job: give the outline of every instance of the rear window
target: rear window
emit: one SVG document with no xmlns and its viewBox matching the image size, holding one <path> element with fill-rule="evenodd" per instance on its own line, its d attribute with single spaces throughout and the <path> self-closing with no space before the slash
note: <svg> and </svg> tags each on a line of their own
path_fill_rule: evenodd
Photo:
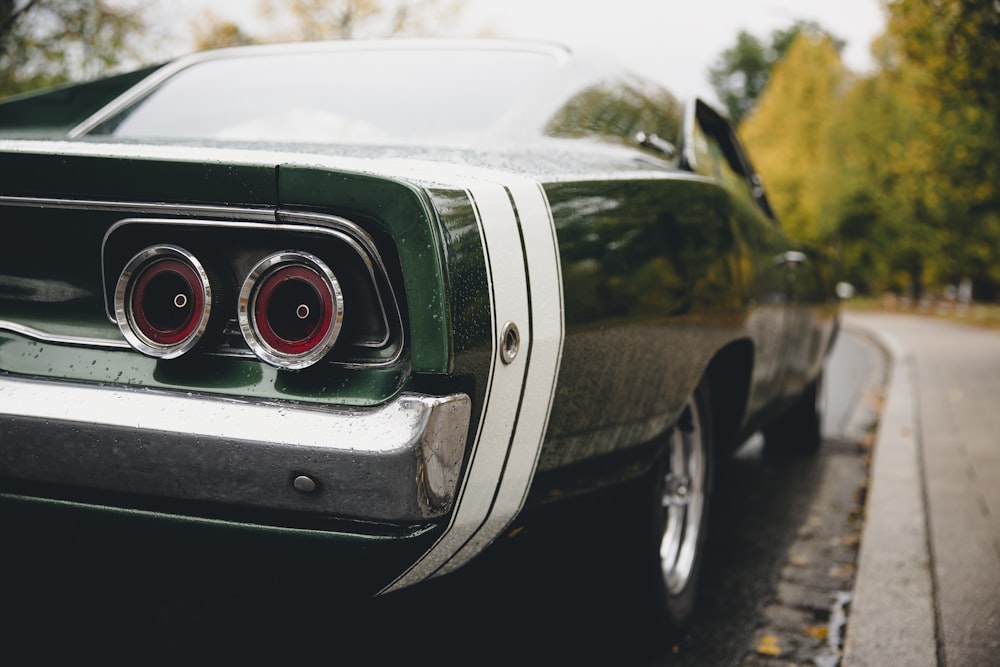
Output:
<svg viewBox="0 0 1000 667">
<path fill-rule="evenodd" d="M 539 51 L 435 49 L 401 49 L 349 50 L 333 52 L 256 54 L 208 60 L 190 66 L 173 75 L 146 96 L 92 130 L 89 135 L 109 135 L 125 139 L 184 139 L 285 142 L 384 143 L 462 142 L 489 132 L 551 76 L 559 62 L 553 54 Z"/>
</svg>

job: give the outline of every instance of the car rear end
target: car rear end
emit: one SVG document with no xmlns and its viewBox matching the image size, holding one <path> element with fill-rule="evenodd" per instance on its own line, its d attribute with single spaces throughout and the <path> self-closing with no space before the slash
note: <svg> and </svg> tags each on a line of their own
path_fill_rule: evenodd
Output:
<svg viewBox="0 0 1000 667">
<path fill-rule="evenodd" d="M 0 252 L 0 477 L 9 543 L 31 551 L 46 542 L 59 549 L 147 548 L 260 572 L 261 562 L 320 565 L 328 581 L 371 593 L 382 589 L 430 548 L 450 520 L 474 423 L 475 371 L 456 375 L 451 312 L 435 212 L 423 190 L 400 180 L 328 168 L 288 166 L 285 182 L 280 159 L 258 152 L 111 146 L 12 141 L 0 149 L 4 173 L 0 209 L 4 240 Z"/>
</svg>

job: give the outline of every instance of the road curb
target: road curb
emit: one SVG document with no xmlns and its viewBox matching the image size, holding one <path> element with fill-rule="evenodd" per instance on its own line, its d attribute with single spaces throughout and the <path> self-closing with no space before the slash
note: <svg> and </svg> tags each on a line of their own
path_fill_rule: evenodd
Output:
<svg viewBox="0 0 1000 667">
<path fill-rule="evenodd" d="M 923 474 L 921 469 L 916 370 L 913 356 L 894 338 L 847 315 L 843 324 L 853 332 L 869 338 L 884 350 L 889 358 L 885 398 L 873 452 L 863 530 L 842 662 L 843 667 L 861 667 L 905 664 L 914 667 L 938 665 L 932 564 L 928 537 Z"/>
</svg>

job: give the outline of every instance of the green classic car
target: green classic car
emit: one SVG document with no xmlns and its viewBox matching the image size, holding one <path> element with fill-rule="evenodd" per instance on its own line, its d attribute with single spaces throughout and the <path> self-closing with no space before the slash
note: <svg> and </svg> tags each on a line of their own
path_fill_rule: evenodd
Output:
<svg viewBox="0 0 1000 667">
<path fill-rule="evenodd" d="M 820 374 L 839 322 L 829 268 L 787 241 L 767 202 L 762 185 L 726 121 L 702 101 L 682 105 L 669 92 L 603 62 L 556 46 L 514 42 L 393 41 L 247 47 L 200 53 L 158 67 L 0 102 L 0 482 L 4 528 L 64 537 L 80 549 L 138 542 L 266 575 L 277 561 L 321 573 L 324 583 L 366 596 L 396 590 L 461 567 L 543 508 L 564 507 L 596 490 L 639 489 L 622 508 L 637 518 L 632 563 L 676 623 L 690 614 L 702 554 L 714 465 L 759 429 L 774 453 L 806 452 L 818 446 Z"/>
</svg>

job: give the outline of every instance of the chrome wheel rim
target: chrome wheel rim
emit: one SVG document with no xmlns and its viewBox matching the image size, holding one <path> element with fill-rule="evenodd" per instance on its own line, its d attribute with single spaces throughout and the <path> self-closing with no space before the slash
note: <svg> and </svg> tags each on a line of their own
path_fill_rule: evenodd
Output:
<svg viewBox="0 0 1000 667">
<path fill-rule="evenodd" d="M 673 430 L 667 460 L 668 464 L 664 475 L 660 500 L 664 522 L 659 551 L 663 580 L 669 593 L 675 595 L 681 593 L 687 586 L 691 578 L 702 525 L 702 517 L 705 505 L 706 482 L 704 436 L 698 411 L 693 396 L 688 402 L 677 425 Z"/>
</svg>

